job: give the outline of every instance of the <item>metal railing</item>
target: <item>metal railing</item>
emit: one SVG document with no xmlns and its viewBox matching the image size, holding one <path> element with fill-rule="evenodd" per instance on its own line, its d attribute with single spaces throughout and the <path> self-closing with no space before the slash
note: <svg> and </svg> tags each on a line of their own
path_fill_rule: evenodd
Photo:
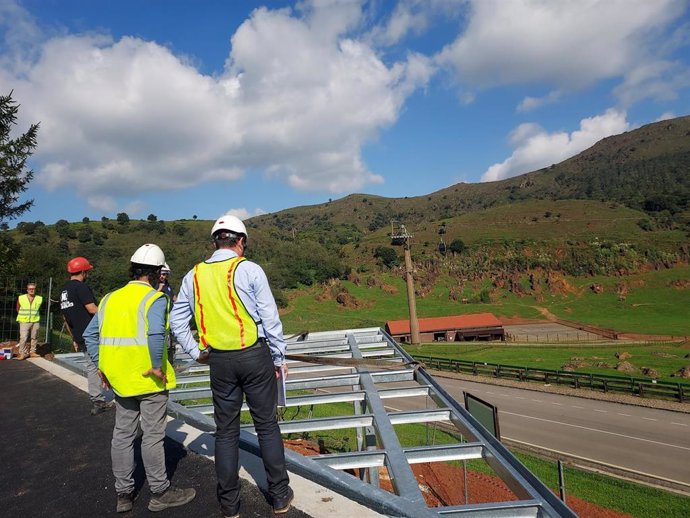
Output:
<svg viewBox="0 0 690 518">
<path fill-rule="evenodd" d="M 573 388 L 585 388 L 607 392 L 625 393 L 645 397 L 674 400 L 682 403 L 690 400 L 690 383 L 661 381 L 644 378 L 563 371 L 497 364 L 484 362 L 460 360 L 412 354 L 415 359 L 424 363 L 427 368 L 452 372 L 465 373 L 524 381 L 528 381 L 569 386 Z"/>
<path fill-rule="evenodd" d="M 287 360 L 290 366 L 287 388 L 286 409 L 310 408 L 307 417 L 280 420 L 282 435 L 355 431 L 354 450 L 325 452 L 308 458 L 286 449 L 286 460 L 291 470 L 388 516 L 412 518 L 437 517 L 490 518 L 518 517 L 545 518 L 575 518 L 575 514 L 457 402 L 387 334 L 377 327 L 313 333 L 287 341 L 290 354 L 309 355 L 316 361 Z M 433 507 L 428 506 L 411 465 L 421 463 L 463 463 L 458 473 L 467 474 L 466 462 L 476 462 L 488 468 L 505 483 L 515 499 L 476 502 L 471 488 L 465 483 L 465 497 Z M 169 414 L 207 432 L 215 431 L 208 366 L 193 363 L 185 354 L 180 354 L 175 361 L 188 361 L 178 373 L 177 388 L 170 391 Z M 253 424 L 244 424 L 240 433 L 240 445 L 244 449 L 257 454 L 259 447 Z M 84 373 L 83 354 L 56 355 L 57 362 L 77 372 Z M 337 358 L 356 360 L 375 359 L 389 367 L 362 364 L 339 366 L 325 361 Z M 403 433 L 419 425 L 427 432 L 426 439 L 409 441 Z M 442 423 L 455 433 L 436 443 L 436 426 Z M 387 479 L 392 485 L 392 491 L 386 490 L 383 484 Z M 350 470 L 359 470 L 359 476 L 351 474 Z M 392 403 L 401 409 L 387 407 Z"/>
</svg>

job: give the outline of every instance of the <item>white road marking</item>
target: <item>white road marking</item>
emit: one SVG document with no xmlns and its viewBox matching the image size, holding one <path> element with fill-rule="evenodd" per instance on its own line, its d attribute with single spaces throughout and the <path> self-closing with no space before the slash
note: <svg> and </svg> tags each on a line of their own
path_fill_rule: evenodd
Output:
<svg viewBox="0 0 690 518">
<path fill-rule="evenodd" d="M 594 409 L 595 412 L 605 413 L 609 413 L 605 410 L 597 409 Z"/>
<path fill-rule="evenodd" d="M 516 399 L 523 400 L 527 398 L 516 396 L 513 398 Z"/>
<path fill-rule="evenodd" d="M 533 402 L 539 402 L 539 403 L 543 401 L 536 399 L 532 399 Z"/>
<path fill-rule="evenodd" d="M 629 414 L 621 413 L 617 413 L 617 414 L 622 416 L 631 417 L 631 415 Z"/>
<path fill-rule="evenodd" d="M 562 403 L 552 402 L 551 403 L 552 405 L 563 406 L 563 404 Z"/>
<path fill-rule="evenodd" d="M 570 427 L 616 436 L 665 446 L 690 451 L 690 447 L 680 446 L 642 438 L 632 436 L 588 427 L 541 418 L 503 411 L 502 413 L 524 418 Z"/>
<path fill-rule="evenodd" d="M 673 422 L 670 424 L 681 426 L 687 427 L 688 425 L 683 423 L 679 423 Z"/>
<path fill-rule="evenodd" d="M 642 419 L 652 421 L 657 421 L 657 419 L 653 418 L 642 417 Z"/>
<path fill-rule="evenodd" d="M 572 408 L 580 409 L 584 409 L 585 407 L 578 406 L 576 405 L 572 405 Z"/>
</svg>

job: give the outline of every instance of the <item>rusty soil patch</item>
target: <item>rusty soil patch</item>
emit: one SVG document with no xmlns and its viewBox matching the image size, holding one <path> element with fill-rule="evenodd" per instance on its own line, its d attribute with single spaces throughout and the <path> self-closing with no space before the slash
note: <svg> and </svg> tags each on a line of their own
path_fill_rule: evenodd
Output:
<svg viewBox="0 0 690 518">
<path fill-rule="evenodd" d="M 500 502 L 516 500 L 518 499 L 499 477 L 468 470 L 465 475 L 463 468 L 441 463 L 422 463 L 412 465 L 412 469 L 426 502 L 429 507 L 447 506 L 493 502 Z M 567 505 L 581 518 L 631 518 L 629 515 L 601 507 L 573 496 L 567 496 Z M 286 447 L 303 455 L 316 455 L 322 453 L 329 453 L 311 441 L 301 440 L 288 440 L 284 441 Z M 385 468 L 379 470 L 381 488 L 393 492 L 392 484 Z M 465 503 L 465 480 L 467 480 L 468 501 Z"/>
</svg>

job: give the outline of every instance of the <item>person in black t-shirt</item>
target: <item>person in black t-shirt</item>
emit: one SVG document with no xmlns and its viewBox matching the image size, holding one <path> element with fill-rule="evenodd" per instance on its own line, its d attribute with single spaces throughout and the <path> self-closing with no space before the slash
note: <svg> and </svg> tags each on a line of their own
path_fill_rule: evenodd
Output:
<svg viewBox="0 0 690 518">
<path fill-rule="evenodd" d="M 92 405 L 91 410 L 91 415 L 97 415 L 112 407 L 112 395 L 102 391 L 101 379 L 98 373 L 98 368 L 87 353 L 83 336 L 84 331 L 98 309 L 95 298 L 91 289 L 86 283 L 88 273 L 93 267 L 85 257 L 76 257 L 67 262 L 67 270 L 70 275 L 70 280 L 63 286 L 60 297 L 60 305 L 62 313 L 73 340 L 73 347 L 75 352 L 83 352 L 87 369 L 88 391 Z"/>
</svg>

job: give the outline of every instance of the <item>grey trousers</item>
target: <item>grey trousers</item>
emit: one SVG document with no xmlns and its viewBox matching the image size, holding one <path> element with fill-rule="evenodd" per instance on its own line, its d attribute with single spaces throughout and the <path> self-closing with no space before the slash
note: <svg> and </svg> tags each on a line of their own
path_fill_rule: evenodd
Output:
<svg viewBox="0 0 690 518">
<path fill-rule="evenodd" d="M 152 493 L 161 493 L 169 487 L 170 483 L 167 477 L 165 462 L 164 442 L 166 425 L 166 414 L 168 398 L 168 391 L 132 397 L 115 396 L 116 412 L 111 451 L 113 473 L 115 477 L 115 489 L 118 494 L 130 493 L 134 491 L 134 483 L 133 474 L 135 469 L 134 444 L 140 422 L 142 433 L 141 453 L 148 483 Z"/>
<path fill-rule="evenodd" d="M 39 328 L 39 322 L 19 322 L 20 332 L 20 338 L 18 344 L 18 351 L 20 355 L 28 355 L 29 352 L 34 353 L 36 352 L 37 344 L 37 336 Z M 30 351 L 27 343 L 30 338 Z"/>
<path fill-rule="evenodd" d="M 90 399 L 93 404 L 101 404 L 106 402 L 106 398 L 102 386 L 102 382 L 98 372 L 98 367 L 93 362 L 88 353 L 84 350 L 85 366 L 86 364 L 88 387 L 88 391 Z"/>
</svg>

